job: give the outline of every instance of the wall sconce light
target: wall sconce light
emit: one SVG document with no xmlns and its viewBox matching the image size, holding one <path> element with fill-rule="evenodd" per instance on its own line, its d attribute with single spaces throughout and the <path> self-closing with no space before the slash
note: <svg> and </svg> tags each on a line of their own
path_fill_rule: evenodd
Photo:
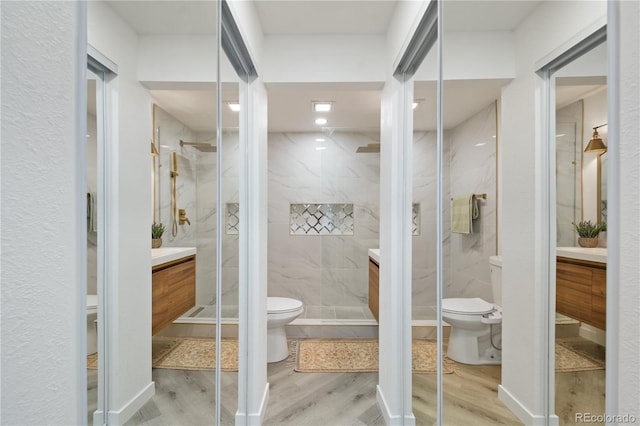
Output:
<svg viewBox="0 0 640 426">
<path fill-rule="evenodd" d="M 597 131 L 598 128 L 608 125 L 606 123 L 602 125 L 593 128 L 594 131 L 592 137 L 584 151 L 586 153 L 603 153 L 607 151 L 607 147 L 604 144 Z"/>
</svg>

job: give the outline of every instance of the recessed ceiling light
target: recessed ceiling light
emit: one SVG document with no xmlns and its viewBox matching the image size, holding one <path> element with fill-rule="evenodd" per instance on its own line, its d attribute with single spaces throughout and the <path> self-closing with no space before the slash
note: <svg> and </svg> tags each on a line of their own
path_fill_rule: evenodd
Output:
<svg viewBox="0 0 640 426">
<path fill-rule="evenodd" d="M 323 138 L 316 138 L 315 141 L 318 142 L 325 142 L 325 139 Z"/>
<path fill-rule="evenodd" d="M 475 146 L 478 147 L 484 146 L 487 144 L 484 142 L 480 143 L 476 143 Z"/>
<path fill-rule="evenodd" d="M 323 118 L 319 118 L 315 119 L 315 124 L 319 125 L 323 125 L 327 124 L 327 119 Z"/>
<path fill-rule="evenodd" d="M 230 109 L 234 112 L 239 112 L 240 110 L 240 104 L 237 102 L 229 102 L 227 103 L 229 108 Z"/>
<path fill-rule="evenodd" d="M 565 136 L 565 134 L 557 134 L 556 137 L 561 137 Z"/>
<path fill-rule="evenodd" d="M 321 151 L 319 150 L 326 150 L 326 147 L 324 146 L 318 146 L 314 149 Z"/>
<path fill-rule="evenodd" d="M 315 112 L 328 112 L 332 111 L 334 101 L 327 101 L 323 102 L 317 101 L 312 101 L 312 105 L 314 113 Z"/>
<path fill-rule="evenodd" d="M 497 135 L 492 135 L 492 139 L 493 137 L 495 140 L 496 136 Z"/>
</svg>

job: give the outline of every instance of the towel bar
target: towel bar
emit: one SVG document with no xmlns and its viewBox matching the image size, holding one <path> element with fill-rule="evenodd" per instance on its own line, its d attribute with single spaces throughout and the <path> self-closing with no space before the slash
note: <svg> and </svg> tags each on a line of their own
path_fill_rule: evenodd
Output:
<svg viewBox="0 0 640 426">
<path fill-rule="evenodd" d="M 480 198 L 485 199 L 487 198 L 487 194 L 485 193 L 481 193 L 483 194 L 474 194 L 472 195 L 476 198 Z M 450 199 L 453 200 L 453 198 Z"/>
</svg>

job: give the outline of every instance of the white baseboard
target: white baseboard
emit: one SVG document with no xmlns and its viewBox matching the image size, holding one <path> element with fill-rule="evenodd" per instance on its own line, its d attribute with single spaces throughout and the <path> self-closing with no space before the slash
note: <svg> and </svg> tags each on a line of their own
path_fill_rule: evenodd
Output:
<svg viewBox="0 0 640 426">
<path fill-rule="evenodd" d="M 125 423 L 155 395 L 155 382 L 151 382 L 119 410 L 110 410 L 108 413 L 108 424 L 117 426 Z"/>
<path fill-rule="evenodd" d="M 546 420 L 544 415 L 535 415 L 532 413 L 523 405 L 507 390 L 502 385 L 498 385 L 498 394 L 499 400 L 503 402 L 525 425 L 536 426 L 543 426 L 547 425 Z M 557 416 L 552 416 L 556 418 L 556 425 L 557 423 Z"/>
<path fill-rule="evenodd" d="M 236 412 L 235 420 L 235 424 L 237 425 L 258 426 L 262 425 L 266 411 L 267 406 L 269 397 L 269 383 L 267 383 L 264 390 L 263 395 L 258 412 L 252 413 L 246 413 Z"/>
<path fill-rule="evenodd" d="M 606 332 L 604 331 L 584 323 L 581 323 L 579 329 L 579 336 L 589 340 L 598 344 L 602 346 L 606 346 Z"/>
<path fill-rule="evenodd" d="M 383 415 L 385 422 L 386 426 L 411 426 L 415 425 L 415 417 L 412 413 L 408 415 L 403 416 L 399 415 L 392 415 L 384 397 L 383 392 L 378 384 L 376 387 L 376 395 L 377 401 L 379 408 Z"/>
</svg>

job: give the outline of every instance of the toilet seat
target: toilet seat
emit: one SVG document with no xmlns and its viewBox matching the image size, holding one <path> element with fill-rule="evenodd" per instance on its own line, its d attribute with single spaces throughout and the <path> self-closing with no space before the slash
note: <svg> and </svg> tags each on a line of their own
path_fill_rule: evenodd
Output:
<svg viewBox="0 0 640 426">
<path fill-rule="evenodd" d="M 86 298 L 87 314 L 90 314 L 97 313 L 98 303 L 97 299 L 97 295 L 95 295 L 87 294 Z"/>
<path fill-rule="evenodd" d="M 303 305 L 301 301 L 294 299 L 281 297 L 267 297 L 267 313 L 272 314 L 292 312 L 299 310 Z"/>
<path fill-rule="evenodd" d="M 480 298 L 448 298 L 442 300 L 442 311 L 454 314 L 465 315 L 482 315 L 490 313 L 495 310 L 495 306 L 491 303 L 487 302 Z"/>
</svg>

